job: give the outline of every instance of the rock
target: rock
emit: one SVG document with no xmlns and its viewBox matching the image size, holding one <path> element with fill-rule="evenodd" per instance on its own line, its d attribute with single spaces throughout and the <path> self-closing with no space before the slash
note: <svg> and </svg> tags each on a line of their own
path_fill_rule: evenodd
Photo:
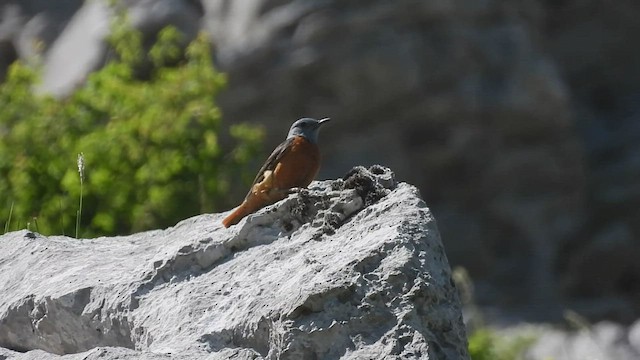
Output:
<svg viewBox="0 0 640 360">
<path fill-rule="evenodd" d="M 13 351 L 0 347 L 0 360 L 4 360 L 10 358 L 14 358 L 22 354 L 19 353 L 14 351 Z"/>
<path fill-rule="evenodd" d="M 39 88 L 42 92 L 50 93 L 61 97 L 67 95 L 85 81 L 89 73 L 96 70 L 105 63 L 105 54 L 107 49 L 106 38 L 109 33 L 109 7 L 102 1 L 88 1 L 78 10 L 57 40 L 47 53 L 44 66 L 42 83 Z"/>
<path fill-rule="evenodd" d="M 539 337 L 531 348 L 527 350 L 524 358 L 528 360 L 548 359 L 565 360 L 600 359 L 633 360 L 640 358 L 640 353 L 630 343 L 627 337 L 628 329 L 621 325 L 609 322 L 601 322 L 590 327 L 577 331 L 568 332 L 557 329 L 549 328 L 539 333 Z"/>
<path fill-rule="evenodd" d="M 603 0 L 570 0 L 559 2 L 546 2 L 545 37 L 547 48 L 561 71 L 573 98 L 573 113 L 584 144 L 589 183 L 589 193 L 584 233 L 592 234 L 588 237 L 578 236 L 561 251 L 559 266 L 568 286 L 564 291 L 569 297 L 590 296 L 600 297 L 602 289 L 608 297 L 612 292 L 635 305 L 635 317 L 640 313 L 640 270 L 637 259 L 640 254 L 640 157 L 640 70 L 637 65 L 640 61 L 640 47 L 628 45 L 640 36 L 640 7 L 631 2 L 622 2 L 615 5 Z M 606 278 L 611 282 L 603 290 L 594 276 L 595 272 L 599 278 Z"/>
<path fill-rule="evenodd" d="M 600 309 L 593 306 L 588 310 L 584 307 L 580 313 L 589 314 L 592 318 L 613 320 L 621 322 L 627 322 L 637 316 L 637 306 L 632 303 L 640 298 L 640 265 L 637 260 L 640 256 L 640 245 L 636 240 L 630 227 L 627 222 L 617 222 L 597 233 L 578 249 L 564 257 L 565 261 L 563 284 L 567 293 L 572 294 L 574 298 L 588 299 L 592 303 L 601 302 Z M 625 306 L 621 301 L 631 303 Z"/>
<path fill-rule="evenodd" d="M 354 169 L 342 180 L 315 182 L 308 188 L 258 212 L 227 230 L 219 224 L 225 214 L 201 215 L 183 221 L 171 228 L 119 237 L 78 240 L 62 236 L 46 237 L 23 230 L 0 236 L 0 349 L 0 356 L 14 358 L 12 350 L 22 352 L 20 359 L 54 359 L 58 353 L 64 359 L 194 359 L 261 358 L 272 359 L 356 359 L 390 357 L 443 359 L 467 359 L 466 341 L 458 297 L 435 222 L 414 186 L 396 182 L 389 169 L 378 167 Z"/>
<path fill-rule="evenodd" d="M 108 44 L 106 40 L 110 30 L 110 22 L 113 16 L 113 10 L 106 0 L 86 1 L 81 9 L 76 13 L 47 54 L 44 66 L 43 81 L 39 90 L 60 97 L 66 96 L 84 82 L 88 74 L 96 70 L 106 62 Z M 158 31 L 164 27 L 170 25 L 176 26 L 184 36 L 185 43 L 194 38 L 199 29 L 199 20 L 202 15 L 201 10 L 190 1 L 160 0 L 128 0 L 121 3 L 125 7 L 132 26 L 142 32 L 144 44 L 150 45 Z"/>
<path fill-rule="evenodd" d="M 53 2 L 45 0 L 28 0 L 14 1 L 10 0 L 0 3 L 0 38 L 7 35 L 20 59 L 37 63 L 36 58 L 47 51 L 49 47 L 57 38 L 69 20 L 82 4 L 83 0 L 61 0 Z M 5 55 L 0 51 L 0 57 Z"/>
<path fill-rule="evenodd" d="M 638 354 L 640 354 L 640 319 L 638 320 L 637 320 L 630 326 L 628 336 L 629 340 L 628 341 Z"/>
<path fill-rule="evenodd" d="M 600 289 L 582 269 L 608 272 L 607 263 L 591 261 L 603 254 L 611 258 L 618 275 L 606 291 L 640 305 L 640 271 L 637 266 L 640 207 L 640 127 L 637 120 L 640 113 L 640 47 L 629 46 L 640 36 L 639 8 L 629 1 L 612 3 L 603 0 L 525 1 L 473 0 L 416 2 L 412 0 L 358 2 L 257 0 L 237 1 L 215 0 L 125 0 L 134 25 L 143 30 L 147 44 L 161 25 L 173 23 L 189 37 L 201 28 L 211 35 L 218 67 L 229 75 L 228 89 L 218 97 L 227 122 L 251 121 L 269 128 L 266 150 L 274 147 L 295 117 L 334 117 L 334 125 L 325 129 L 324 162 L 321 177 L 335 177 L 357 164 L 383 163 L 395 168 L 400 178 L 417 185 L 439 219 L 452 263 L 469 268 L 477 287 L 478 302 L 498 306 L 527 306 L 548 317 L 547 305 L 559 306 L 560 298 L 580 299 Z M 15 57 L 24 58 L 39 37 L 45 45 L 43 90 L 64 96 L 103 63 L 106 51 L 104 38 L 109 15 L 98 2 L 28 0 L 3 2 L 0 26 L 0 74 Z M 601 243 L 603 238 L 612 239 L 609 245 Z"/>
</svg>

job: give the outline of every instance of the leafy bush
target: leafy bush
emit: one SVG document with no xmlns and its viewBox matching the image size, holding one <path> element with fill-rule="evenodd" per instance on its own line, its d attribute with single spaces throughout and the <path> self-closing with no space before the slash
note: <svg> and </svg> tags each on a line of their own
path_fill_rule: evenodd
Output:
<svg viewBox="0 0 640 360">
<path fill-rule="evenodd" d="M 262 136 L 261 129 L 237 124 L 228 130 L 234 142 L 231 149 L 223 149 L 220 140 L 223 129 L 220 112 L 213 99 L 225 83 L 225 76 L 213 69 L 208 40 L 202 34 L 182 51 L 179 31 L 170 27 L 160 32 L 157 42 L 146 55 L 142 48 L 141 35 L 120 21 L 115 21 L 110 41 L 118 56 L 89 77 L 88 81 L 69 98 L 61 100 L 32 92 L 37 80 L 37 72 L 19 63 L 11 65 L 5 84 L 0 85 L 0 218 L 5 220 L 10 230 L 28 226 L 43 234 L 74 234 L 81 187 L 76 161 L 79 154 L 84 156 L 83 201 L 79 235 L 86 236 L 120 234 L 173 225 L 179 220 L 202 212 L 213 211 L 229 205 L 228 193 L 235 180 L 250 178 L 248 164 L 257 155 Z M 147 58 L 154 66 L 149 78 L 144 81 L 135 78 L 135 71 Z"/>
<path fill-rule="evenodd" d="M 455 285 L 459 292 L 463 305 L 466 309 L 467 330 L 470 334 L 468 338 L 468 351 L 472 360 L 515 360 L 522 359 L 527 350 L 536 340 L 538 336 L 535 332 L 524 329 L 504 331 L 500 331 L 493 329 L 485 324 L 482 312 L 475 302 L 474 297 L 474 287 L 473 282 L 467 270 L 463 267 L 458 266 L 453 269 L 452 276 Z"/>
<path fill-rule="evenodd" d="M 469 352 L 472 360 L 513 360 L 522 359 L 525 352 L 535 341 L 537 336 L 530 334 L 518 334 L 511 336 L 500 335 L 495 331 L 488 328 L 482 328 L 473 332 L 469 338 Z"/>
</svg>

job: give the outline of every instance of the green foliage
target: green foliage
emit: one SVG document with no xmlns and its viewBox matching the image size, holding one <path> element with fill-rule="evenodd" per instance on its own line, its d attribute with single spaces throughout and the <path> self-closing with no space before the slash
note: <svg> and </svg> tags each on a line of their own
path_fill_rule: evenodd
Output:
<svg viewBox="0 0 640 360">
<path fill-rule="evenodd" d="M 203 34 L 183 49 L 180 45 L 181 35 L 175 28 L 166 28 L 159 34 L 157 43 L 145 55 L 140 35 L 119 18 L 112 26 L 111 43 L 119 57 L 90 76 L 86 83 L 67 99 L 61 100 L 36 94 L 32 91 L 38 77 L 35 71 L 19 63 L 10 66 L 6 83 L 0 86 L 0 216 L 12 231 L 29 223 L 36 223 L 39 231 L 46 234 L 73 234 L 81 189 L 76 159 L 81 152 L 85 163 L 80 230 L 80 236 L 120 234 L 173 225 L 181 219 L 203 212 L 218 210 L 231 203 L 227 195 L 232 184 L 239 178 L 249 178 L 249 161 L 258 154 L 262 137 L 262 130 L 242 124 L 229 128 L 234 143 L 230 149 L 223 149 L 220 140 L 223 129 L 220 112 L 213 99 L 225 83 L 225 77 L 212 66 L 209 43 Z M 134 78 L 135 68 L 146 58 L 155 66 L 149 79 L 144 81 Z"/>
<path fill-rule="evenodd" d="M 482 328 L 473 332 L 469 338 L 469 351 L 471 359 L 476 360 L 515 360 L 522 359 L 523 354 L 535 341 L 536 337 L 532 335 L 524 335 L 524 334 L 507 337 L 487 328 Z"/>
<path fill-rule="evenodd" d="M 468 348 L 471 359 L 476 360 L 515 360 L 522 359 L 525 351 L 535 342 L 537 335 L 531 332 L 517 331 L 514 333 L 501 333 L 486 326 L 482 313 L 476 304 L 474 298 L 474 289 L 473 282 L 467 270 L 463 267 L 457 267 L 453 269 L 452 276 L 453 280 L 460 295 L 463 305 L 466 309 L 467 323 L 467 328 L 472 330 L 468 339 L 469 343 Z"/>
</svg>

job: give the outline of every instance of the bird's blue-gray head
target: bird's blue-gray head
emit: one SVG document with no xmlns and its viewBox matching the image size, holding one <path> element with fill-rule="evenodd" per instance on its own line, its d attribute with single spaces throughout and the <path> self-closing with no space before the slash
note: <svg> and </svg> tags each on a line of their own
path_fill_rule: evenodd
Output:
<svg viewBox="0 0 640 360">
<path fill-rule="evenodd" d="M 314 119 L 310 118 L 301 118 L 293 123 L 288 134 L 287 139 L 296 136 L 303 136 L 308 140 L 313 143 L 317 143 L 318 139 L 318 134 L 320 126 L 324 123 L 329 121 L 331 119 L 326 118 L 319 120 Z"/>
</svg>

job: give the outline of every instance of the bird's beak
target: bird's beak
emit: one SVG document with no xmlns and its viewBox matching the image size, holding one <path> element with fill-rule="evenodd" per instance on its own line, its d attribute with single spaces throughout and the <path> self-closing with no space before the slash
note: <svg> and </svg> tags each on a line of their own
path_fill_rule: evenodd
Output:
<svg viewBox="0 0 640 360">
<path fill-rule="evenodd" d="M 325 118 L 318 120 L 319 125 L 323 124 L 324 123 L 329 121 L 331 119 L 329 118 Z"/>
</svg>

